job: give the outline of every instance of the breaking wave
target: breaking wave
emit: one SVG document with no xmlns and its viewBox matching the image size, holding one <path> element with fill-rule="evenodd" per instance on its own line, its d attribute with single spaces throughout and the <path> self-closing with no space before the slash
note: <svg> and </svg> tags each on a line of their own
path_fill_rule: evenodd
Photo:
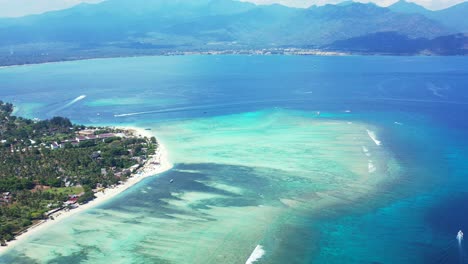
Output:
<svg viewBox="0 0 468 264">
<path fill-rule="evenodd" d="M 378 140 L 376 135 L 375 132 L 371 131 L 372 130 L 367 130 L 367 132 L 369 136 L 374 142 L 377 146 L 381 146 L 382 144 L 380 140 Z"/>
<path fill-rule="evenodd" d="M 262 258 L 265 253 L 265 251 L 261 245 L 257 245 L 256 247 L 250 256 L 245 263 L 246 264 L 252 264 Z"/>
<path fill-rule="evenodd" d="M 369 160 L 368 165 L 368 172 L 370 173 L 374 173 L 376 170 L 376 168 L 372 160 Z"/>
<path fill-rule="evenodd" d="M 363 146 L 362 145 L 362 150 L 365 155 L 369 157 L 371 156 L 371 155 L 367 147 Z"/>
</svg>

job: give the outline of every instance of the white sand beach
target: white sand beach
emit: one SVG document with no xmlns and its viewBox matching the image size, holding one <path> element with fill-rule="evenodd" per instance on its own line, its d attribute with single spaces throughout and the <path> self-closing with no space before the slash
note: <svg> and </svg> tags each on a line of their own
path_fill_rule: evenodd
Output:
<svg viewBox="0 0 468 264">
<path fill-rule="evenodd" d="M 107 188 L 102 192 L 95 193 L 96 197 L 93 201 L 86 204 L 80 205 L 76 208 L 68 211 L 62 210 L 52 215 L 55 220 L 48 219 L 40 222 L 32 226 L 24 233 L 16 237 L 15 240 L 8 242 L 6 247 L 0 247 L 0 254 L 4 253 L 15 246 L 19 242 L 31 236 L 39 231 L 47 228 L 61 221 L 74 215 L 101 204 L 109 200 L 133 186 L 145 178 L 159 174 L 169 170 L 174 167 L 168 159 L 167 151 L 164 146 L 158 140 L 159 147 L 156 153 L 151 158 L 147 160 L 143 167 L 136 172 L 126 181 L 122 184 L 118 185 L 113 188 Z M 150 137 L 155 136 L 152 132 L 136 127 L 119 127 L 119 128 L 131 131 L 137 136 Z"/>
</svg>

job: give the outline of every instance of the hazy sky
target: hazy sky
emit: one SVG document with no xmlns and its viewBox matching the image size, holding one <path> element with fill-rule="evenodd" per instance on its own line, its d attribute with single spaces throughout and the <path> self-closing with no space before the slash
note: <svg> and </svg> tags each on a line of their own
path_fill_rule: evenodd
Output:
<svg viewBox="0 0 468 264">
<path fill-rule="evenodd" d="M 100 2 L 102 0 L 0 0 L 0 17 L 10 17 L 21 16 L 29 14 L 33 14 L 42 13 L 46 11 L 64 9 L 75 5 L 83 2 L 92 3 Z"/>
<path fill-rule="evenodd" d="M 41 13 L 46 11 L 62 9 L 70 7 L 79 3 L 87 2 L 88 3 L 95 3 L 103 0 L 0 0 L 0 17 L 10 17 L 21 16 L 29 14 L 34 14 Z M 278 3 L 290 6 L 303 7 L 307 7 L 315 4 L 320 5 L 328 3 L 336 3 L 344 0 L 242 0 L 261 4 L 265 4 Z M 440 9 L 459 3 L 464 2 L 464 0 L 410 0 L 431 9 Z M 374 2 L 380 5 L 386 6 L 398 1 L 396 0 L 355 0 L 361 2 Z"/>
</svg>

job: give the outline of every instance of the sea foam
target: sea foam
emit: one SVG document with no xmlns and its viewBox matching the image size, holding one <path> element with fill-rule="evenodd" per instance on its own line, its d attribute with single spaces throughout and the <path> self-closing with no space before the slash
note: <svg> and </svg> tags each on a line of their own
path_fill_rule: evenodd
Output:
<svg viewBox="0 0 468 264">
<path fill-rule="evenodd" d="M 372 160 L 369 160 L 368 165 L 368 172 L 370 173 L 374 173 L 376 170 L 376 168 Z"/>
<path fill-rule="evenodd" d="M 265 251 L 261 245 L 257 245 L 256 247 L 250 256 L 245 263 L 246 264 L 252 264 L 258 260 L 262 258 L 265 253 Z"/>
<path fill-rule="evenodd" d="M 369 157 L 371 156 L 371 155 L 367 147 L 363 146 L 362 145 L 362 150 L 365 155 Z"/>
<path fill-rule="evenodd" d="M 369 136 L 374 142 L 377 146 L 378 146 L 382 145 L 381 141 L 377 139 L 377 137 L 375 133 L 376 132 L 370 131 L 372 130 L 367 130 L 367 132 Z"/>
</svg>

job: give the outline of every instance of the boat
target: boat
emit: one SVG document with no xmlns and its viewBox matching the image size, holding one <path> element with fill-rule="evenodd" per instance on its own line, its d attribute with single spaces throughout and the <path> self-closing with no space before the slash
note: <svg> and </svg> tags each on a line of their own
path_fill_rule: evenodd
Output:
<svg viewBox="0 0 468 264">
<path fill-rule="evenodd" d="M 171 178 L 170 183 L 173 183 L 174 181 L 174 179 L 172 179 Z"/>
<path fill-rule="evenodd" d="M 464 240 L 463 239 L 464 234 L 463 234 L 462 230 L 459 230 L 456 237 L 458 241 Z"/>
</svg>

